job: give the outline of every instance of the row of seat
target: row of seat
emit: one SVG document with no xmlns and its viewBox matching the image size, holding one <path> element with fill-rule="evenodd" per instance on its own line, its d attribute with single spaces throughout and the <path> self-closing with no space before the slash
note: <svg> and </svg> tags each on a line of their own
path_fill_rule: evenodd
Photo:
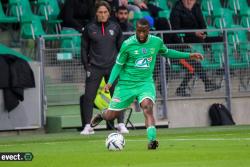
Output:
<svg viewBox="0 0 250 167">
<path fill-rule="evenodd" d="M 63 21 L 57 19 L 58 14 L 59 16 L 60 11 L 59 6 L 57 0 L 37 0 L 36 6 L 37 6 L 35 15 L 31 9 L 31 6 L 29 0 L 9 0 L 9 1 L 6 14 L 4 13 L 2 5 L 0 0 L 0 23 L 20 23 L 21 27 L 21 37 L 27 39 L 34 39 L 38 37 L 39 36 L 47 34 L 47 33 L 52 34 L 59 33 L 61 29 L 60 23 Z M 46 30 L 43 29 L 42 23 L 46 24 Z"/>
<path fill-rule="evenodd" d="M 59 15 L 60 11 L 59 5 L 57 0 L 39 0 L 35 1 L 35 15 L 31 9 L 31 5 L 29 0 L 9 0 L 7 11 L 7 14 L 4 13 L 2 5 L 0 0 L 0 23 L 19 23 L 21 28 L 20 31 L 20 37 L 23 39 L 34 39 L 34 40 L 40 36 L 50 34 L 79 34 L 79 32 L 73 29 L 61 30 L 60 24 L 62 21 L 57 19 L 58 15 Z M 66 35 L 68 36 L 56 37 L 49 37 L 45 39 L 50 40 L 60 40 L 61 48 L 66 48 L 74 51 L 73 55 L 80 55 L 80 45 L 81 41 L 80 36 L 74 36 Z"/>
</svg>

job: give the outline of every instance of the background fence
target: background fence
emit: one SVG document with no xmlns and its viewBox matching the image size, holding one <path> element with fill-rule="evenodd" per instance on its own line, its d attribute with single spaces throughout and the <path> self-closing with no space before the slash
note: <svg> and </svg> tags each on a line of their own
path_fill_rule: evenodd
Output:
<svg viewBox="0 0 250 167">
<path fill-rule="evenodd" d="M 168 48 L 189 52 L 198 52 L 204 54 L 204 60 L 199 63 L 196 63 L 197 67 L 191 76 L 187 86 L 186 92 L 190 96 L 184 96 L 176 93 L 176 90 L 187 74 L 188 70 L 184 68 L 178 61 L 164 58 L 159 56 L 156 63 L 154 74 L 157 92 L 157 103 L 162 105 L 163 109 L 163 117 L 167 117 L 167 99 L 171 100 L 182 99 L 193 99 L 212 98 L 216 97 L 225 99 L 229 109 L 230 109 L 232 96 L 250 96 L 250 56 L 249 37 L 248 39 L 249 31 L 246 29 L 223 29 L 216 33 L 223 35 L 223 41 L 215 43 L 199 43 L 171 44 L 167 44 Z M 80 52 L 80 45 L 73 42 L 68 38 L 63 38 L 66 36 L 54 36 L 57 40 L 53 41 L 46 39 L 49 38 L 45 36 L 40 38 L 37 43 L 37 59 L 41 60 L 43 65 L 44 79 L 45 83 L 44 88 L 45 95 L 47 96 L 47 105 L 55 105 L 78 104 L 80 95 L 84 93 L 85 72 L 81 63 Z M 170 33 L 185 33 L 185 31 L 156 31 L 151 33 L 153 33 L 161 37 L 165 34 Z M 215 84 L 219 88 L 211 92 L 205 91 Z M 79 35 L 70 34 L 69 36 L 80 39 Z M 201 77 L 201 73 L 207 77 Z"/>
</svg>

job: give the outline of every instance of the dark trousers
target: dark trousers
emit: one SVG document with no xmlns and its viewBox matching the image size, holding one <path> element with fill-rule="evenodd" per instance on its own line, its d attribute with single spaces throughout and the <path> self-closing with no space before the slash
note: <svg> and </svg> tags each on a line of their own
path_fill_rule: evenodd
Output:
<svg viewBox="0 0 250 167">
<path fill-rule="evenodd" d="M 200 62 L 198 61 L 187 59 L 187 63 L 191 65 L 194 69 L 194 71 L 199 77 L 203 82 L 206 88 L 210 83 L 210 82 L 207 77 L 206 73 L 202 67 Z M 184 37 L 184 42 L 187 43 L 207 43 L 218 42 L 222 42 L 223 40 L 223 38 L 219 36 L 220 37 L 208 37 L 204 39 L 205 40 L 199 38 L 195 36 L 188 36 Z M 187 72 L 184 78 L 179 87 L 179 88 L 186 89 L 189 81 L 192 79 L 193 75 L 188 69 Z M 171 62 L 174 64 L 180 64 L 180 61 L 178 60 L 172 60 Z M 184 65 L 183 68 L 185 68 Z"/>
<path fill-rule="evenodd" d="M 82 126 L 84 129 L 85 124 L 89 124 L 91 121 L 93 114 L 94 101 L 99 87 L 102 79 L 104 77 L 106 82 L 108 81 L 112 68 L 106 69 L 100 69 L 96 67 L 91 66 L 89 69 L 90 75 L 86 77 L 85 90 L 85 94 L 80 102 L 81 108 L 81 114 Z M 122 113 L 118 119 L 118 123 L 123 123 L 124 118 L 124 114 Z M 110 92 L 111 96 L 112 96 L 114 92 L 114 88 L 116 84 L 116 82 L 115 82 L 110 89 Z M 113 123 L 110 124 L 113 125 Z"/>
<path fill-rule="evenodd" d="M 198 61 L 193 60 L 189 59 L 187 59 L 186 62 L 191 65 L 194 69 L 194 71 L 199 77 L 203 82 L 205 86 L 209 84 L 209 81 L 205 72 L 202 67 L 200 62 Z M 179 87 L 184 89 L 187 88 L 188 84 L 188 83 L 192 78 L 194 74 L 189 71 L 189 69 L 187 69 L 187 71 L 182 82 L 181 83 Z M 172 60 L 171 62 L 174 64 L 180 64 L 179 60 Z M 181 67 L 185 68 L 184 66 Z"/>
</svg>

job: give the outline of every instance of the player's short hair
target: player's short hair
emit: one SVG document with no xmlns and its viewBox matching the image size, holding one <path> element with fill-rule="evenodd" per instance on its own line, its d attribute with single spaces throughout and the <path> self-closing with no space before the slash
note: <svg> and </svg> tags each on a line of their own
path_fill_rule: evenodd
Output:
<svg viewBox="0 0 250 167">
<path fill-rule="evenodd" d="M 143 26 L 147 26 L 150 27 L 149 23 L 147 19 L 143 18 L 144 19 L 139 19 L 136 23 L 137 26 L 138 24 Z"/>
<path fill-rule="evenodd" d="M 104 1 L 98 1 L 95 6 L 95 11 L 97 12 L 98 9 L 102 6 L 106 7 L 110 14 L 111 12 L 111 8 L 108 2 Z"/>
</svg>

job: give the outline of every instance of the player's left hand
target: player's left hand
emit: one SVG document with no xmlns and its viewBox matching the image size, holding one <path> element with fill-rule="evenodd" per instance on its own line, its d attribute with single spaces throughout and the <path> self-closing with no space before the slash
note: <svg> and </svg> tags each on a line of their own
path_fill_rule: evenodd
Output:
<svg viewBox="0 0 250 167">
<path fill-rule="evenodd" d="M 111 88 L 112 85 L 108 83 L 104 86 L 104 90 L 107 94 L 108 93 L 110 88 Z"/>
<path fill-rule="evenodd" d="M 191 53 L 190 55 L 190 59 L 195 60 L 203 60 L 204 58 L 202 54 L 198 53 Z"/>
</svg>

